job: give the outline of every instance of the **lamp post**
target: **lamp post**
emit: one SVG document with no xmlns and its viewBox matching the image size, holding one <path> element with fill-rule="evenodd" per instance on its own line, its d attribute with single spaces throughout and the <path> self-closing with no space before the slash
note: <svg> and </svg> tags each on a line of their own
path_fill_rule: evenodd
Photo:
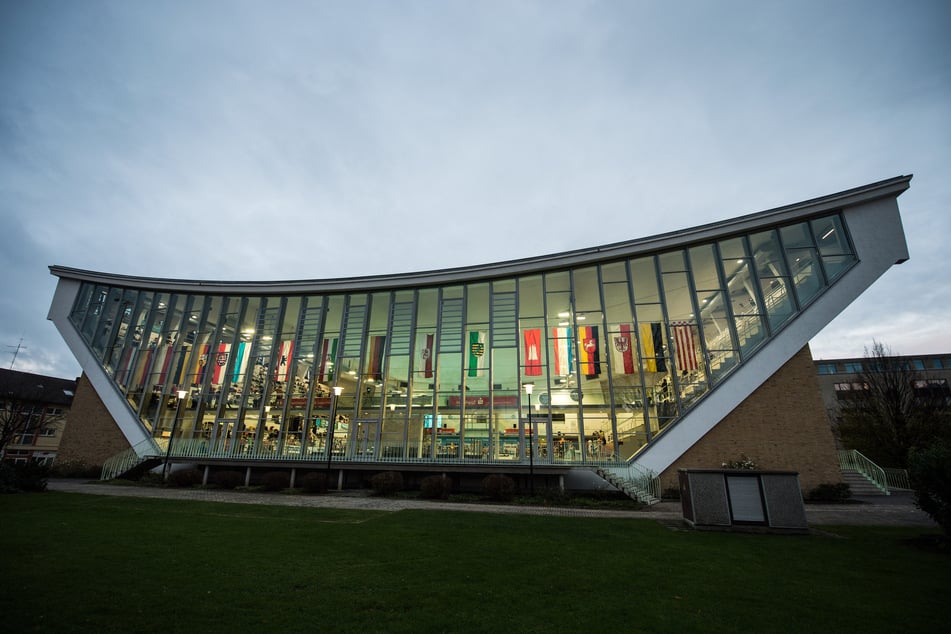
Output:
<svg viewBox="0 0 951 634">
<path fill-rule="evenodd" d="M 333 395 L 331 401 L 330 419 L 328 424 L 327 439 L 327 464 L 328 480 L 331 467 L 331 461 L 333 449 L 333 443 L 335 427 L 335 415 L 337 399 L 343 390 L 343 386 L 333 386 Z"/>
<path fill-rule="evenodd" d="M 168 441 L 163 472 L 163 481 L 167 481 L 169 473 L 170 463 L 170 457 L 174 436 L 180 416 L 181 406 L 187 394 L 187 390 L 177 390 L 177 397 L 178 400 L 169 439 Z"/>
<path fill-rule="evenodd" d="M 534 423 L 532 417 L 532 403 L 531 399 L 533 388 L 533 383 L 525 383 L 524 388 L 528 397 L 528 413 L 529 429 L 528 448 L 530 463 L 530 495 L 534 497 L 534 472 L 533 467 Z"/>
</svg>

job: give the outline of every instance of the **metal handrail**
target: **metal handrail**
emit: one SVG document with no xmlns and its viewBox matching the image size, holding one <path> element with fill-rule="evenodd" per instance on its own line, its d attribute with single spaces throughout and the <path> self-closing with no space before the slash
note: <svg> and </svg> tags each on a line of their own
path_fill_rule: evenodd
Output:
<svg viewBox="0 0 951 634">
<path fill-rule="evenodd" d="M 163 439 L 147 439 L 107 459 L 103 465 L 100 476 L 100 480 L 110 480 L 131 469 L 145 460 L 163 455 L 165 448 L 161 446 Z"/>
<path fill-rule="evenodd" d="M 883 468 L 889 489 L 902 489 L 911 490 L 910 482 L 907 470 L 898 468 Z"/>
<path fill-rule="evenodd" d="M 838 453 L 840 468 L 844 469 L 857 471 L 868 479 L 886 495 L 889 495 L 889 487 L 885 470 L 856 450 L 840 450 Z"/>
</svg>

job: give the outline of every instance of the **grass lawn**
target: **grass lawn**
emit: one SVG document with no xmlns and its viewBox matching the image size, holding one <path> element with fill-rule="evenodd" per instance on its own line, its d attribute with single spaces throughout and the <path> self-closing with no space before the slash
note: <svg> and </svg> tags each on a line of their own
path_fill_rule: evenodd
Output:
<svg viewBox="0 0 951 634">
<path fill-rule="evenodd" d="M 1 560 L 4 589 L 0 594 L 4 630 L 12 632 L 271 632 L 588 632 L 612 629 L 641 632 L 945 632 L 951 583 L 951 556 L 917 547 L 912 540 L 924 533 L 918 528 L 823 527 L 829 535 L 789 536 L 673 531 L 651 520 L 565 518 L 408 510 L 393 513 L 156 500 L 54 493 L 0 496 L 0 531 L 7 544 Z"/>
</svg>

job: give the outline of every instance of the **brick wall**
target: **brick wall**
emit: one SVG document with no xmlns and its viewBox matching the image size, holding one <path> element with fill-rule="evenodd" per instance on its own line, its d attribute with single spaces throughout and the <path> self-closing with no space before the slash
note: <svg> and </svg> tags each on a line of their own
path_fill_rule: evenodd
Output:
<svg viewBox="0 0 951 634">
<path fill-rule="evenodd" d="M 131 447 L 97 394 L 85 374 L 80 377 L 64 430 L 57 457 L 57 462 L 85 462 L 86 464 L 100 466 L 110 457 Z"/>
<path fill-rule="evenodd" d="M 760 469 L 798 471 L 802 491 L 807 492 L 821 483 L 836 483 L 841 481 L 834 439 L 822 398 L 811 353 L 808 344 L 661 475 L 663 489 L 678 486 L 677 470 L 681 468 L 720 468 L 723 462 L 740 459 L 741 453 L 750 456 Z"/>
</svg>

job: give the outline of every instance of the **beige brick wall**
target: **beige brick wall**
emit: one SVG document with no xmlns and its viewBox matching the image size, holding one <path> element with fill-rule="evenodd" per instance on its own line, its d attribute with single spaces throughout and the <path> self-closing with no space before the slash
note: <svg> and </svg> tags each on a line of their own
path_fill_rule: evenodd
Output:
<svg viewBox="0 0 951 634">
<path fill-rule="evenodd" d="M 808 344 L 661 475 L 662 488 L 677 487 L 677 470 L 681 468 L 720 468 L 723 462 L 739 459 L 742 453 L 752 458 L 759 468 L 771 470 L 791 470 L 799 472 L 801 488 L 805 493 L 821 483 L 836 483 L 841 481 L 834 439 L 822 398 L 811 353 Z"/>
<path fill-rule="evenodd" d="M 84 373 L 80 378 L 65 427 L 56 462 L 84 462 L 90 465 L 102 465 L 106 459 L 130 447 L 127 441 Z"/>
</svg>

